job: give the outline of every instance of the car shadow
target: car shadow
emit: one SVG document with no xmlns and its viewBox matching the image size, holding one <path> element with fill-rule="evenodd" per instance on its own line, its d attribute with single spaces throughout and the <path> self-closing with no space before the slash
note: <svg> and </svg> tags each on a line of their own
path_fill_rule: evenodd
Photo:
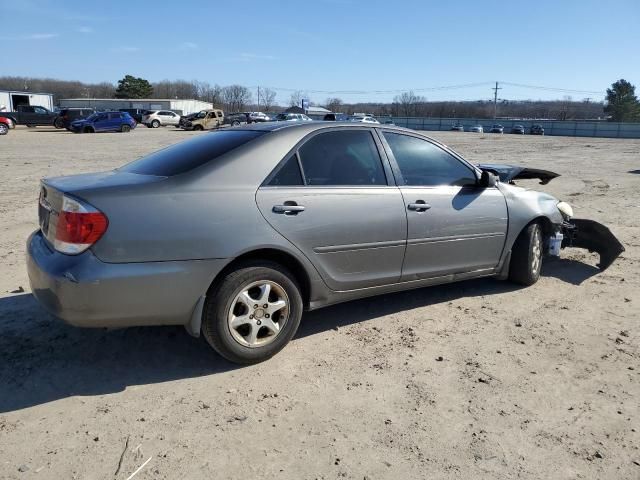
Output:
<svg viewBox="0 0 640 480">
<path fill-rule="evenodd" d="M 101 395 L 120 392 L 129 386 L 158 383 L 187 378 L 195 378 L 230 371 L 241 367 L 225 360 L 214 352 L 203 338 L 196 339 L 188 335 L 183 327 L 139 327 L 117 330 L 95 329 L 82 329 L 69 326 L 46 313 L 38 304 L 33 296 L 27 293 L 0 298 L 0 383 L 2 390 L 0 397 L 0 414 L 30 407 L 73 396 Z M 336 328 L 364 322 L 378 317 L 464 298 L 501 294 L 522 289 L 519 285 L 488 278 L 467 281 L 446 285 L 428 287 L 352 301 L 305 314 L 296 338 L 302 338 Z M 544 263 L 542 274 L 577 285 L 600 271 L 596 268 L 570 259 Z"/>
<path fill-rule="evenodd" d="M 232 370 L 239 367 L 216 355 L 203 338 L 197 339 L 189 336 L 183 327 L 145 327 L 117 330 L 95 329 L 82 329 L 69 326 L 49 315 L 39 306 L 31 293 L 0 298 L 0 383 L 2 390 L 0 397 L 0 413 L 18 410 L 72 396 L 99 395 L 123 391 L 127 386 L 164 382 L 178 379 L 198 377 Z"/>
<path fill-rule="evenodd" d="M 633 174 L 640 174 L 640 169 L 635 169 L 637 170 L 632 170 L 628 171 L 628 173 Z"/>
<path fill-rule="evenodd" d="M 560 259 L 549 257 L 543 262 L 541 275 L 547 277 L 553 277 L 563 281 L 577 286 L 581 285 L 584 281 L 601 272 L 599 268 L 579 261 L 568 259 Z"/>
</svg>

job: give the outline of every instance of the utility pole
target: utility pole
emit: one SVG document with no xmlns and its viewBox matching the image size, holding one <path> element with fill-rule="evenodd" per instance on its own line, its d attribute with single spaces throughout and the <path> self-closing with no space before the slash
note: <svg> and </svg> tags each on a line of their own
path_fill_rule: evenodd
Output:
<svg viewBox="0 0 640 480">
<path fill-rule="evenodd" d="M 496 80 L 495 87 L 491 89 L 495 90 L 494 91 L 494 119 L 498 118 L 497 117 L 497 100 L 498 90 L 503 89 L 497 85 L 499 84 Z"/>
<path fill-rule="evenodd" d="M 259 105 L 260 99 L 260 88 L 258 85 L 257 90 L 257 109 L 259 112 L 260 108 L 260 103 Z"/>
</svg>

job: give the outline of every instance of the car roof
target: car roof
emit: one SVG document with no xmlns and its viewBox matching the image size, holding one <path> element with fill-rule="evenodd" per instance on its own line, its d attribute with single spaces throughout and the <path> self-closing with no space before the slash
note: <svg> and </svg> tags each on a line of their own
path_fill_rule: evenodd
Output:
<svg viewBox="0 0 640 480">
<path fill-rule="evenodd" d="M 402 132 L 424 135 L 411 129 L 400 127 L 393 125 L 389 125 L 374 123 L 367 124 L 363 123 L 354 124 L 354 122 L 346 121 L 329 122 L 321 121 L 314 121 L 310 122 L 272 122 L 256 123 L 233 128 L 236 130 L 245 130 L 271 132 L 287 129 L 298 129 L 306 131 L 308 133 L 319 130 L 330 128 L 342 127 L 355 128 L 383 128 L 387 130 L 392 130 Z"/>
</svg>

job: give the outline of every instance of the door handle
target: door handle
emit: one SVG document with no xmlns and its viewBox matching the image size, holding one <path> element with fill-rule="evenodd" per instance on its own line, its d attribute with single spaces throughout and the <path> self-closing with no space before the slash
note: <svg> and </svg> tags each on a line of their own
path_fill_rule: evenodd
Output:
<svg viewBox="0 0 640 480">
<path fill-rule="evenodd" d="M 298 205 L 294 202 L 285 202 L 281 205 L 274 205 L 272 209 L 273 212 L 276 213 L 288 215 L 296 215 L 301 212 L 305 210 L 305 207 L 301 205 Z"/>
<path fill-rule="evenodd" d="M 432 206 L 426 203 L 422 200 L 418 200 L 414 203 L 412 203 L 408 204 L 408 209 L 413 211 L 422 212 L 430 209 L 431 207 Z"/>
</svg>

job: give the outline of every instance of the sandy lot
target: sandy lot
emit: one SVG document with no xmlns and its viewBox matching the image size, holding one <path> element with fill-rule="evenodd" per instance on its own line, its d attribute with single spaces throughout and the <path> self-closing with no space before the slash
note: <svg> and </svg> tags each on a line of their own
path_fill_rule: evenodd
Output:
<svg viewBox="0 0 640 480">
<path fill-rule="evenodd" d="M 452 133 L 433 134 L 475 162 L 517 163 L 555 170 L 563 175 L 542 189 L 572 203 L 577 215 L 607 223 L 628 250 L 603 274 L 595 268 L 596 257 L 580 250 L 565 250 L 562 260 L 545 262 L 542 280 L 526 290 L 494 279 L 474 281 L 363 300 L 307 314 L 295 340 L 275 358 L 260 365 L 239 368 L 222 360 L 200 339 L 190 338 L 182 328 L 139 328 L 119 331 L 81 330 L 64 325 L 44 313 L 30 296 L 24 264 L 24 240 L 37 225 L 36 203 L 39 177 L 109 169 L 148 152 L 196 134 L 167 129 L 138 129 L 130 134 L 77 135 L 39 128 L 13 130 L 0 141 L 0 479 L 125 479 L 150 458 L 135 479 L 170 478 L 404 479 L 409 478 L 640 479 L 640 294 L 640 141 Z"/>
</svg>

